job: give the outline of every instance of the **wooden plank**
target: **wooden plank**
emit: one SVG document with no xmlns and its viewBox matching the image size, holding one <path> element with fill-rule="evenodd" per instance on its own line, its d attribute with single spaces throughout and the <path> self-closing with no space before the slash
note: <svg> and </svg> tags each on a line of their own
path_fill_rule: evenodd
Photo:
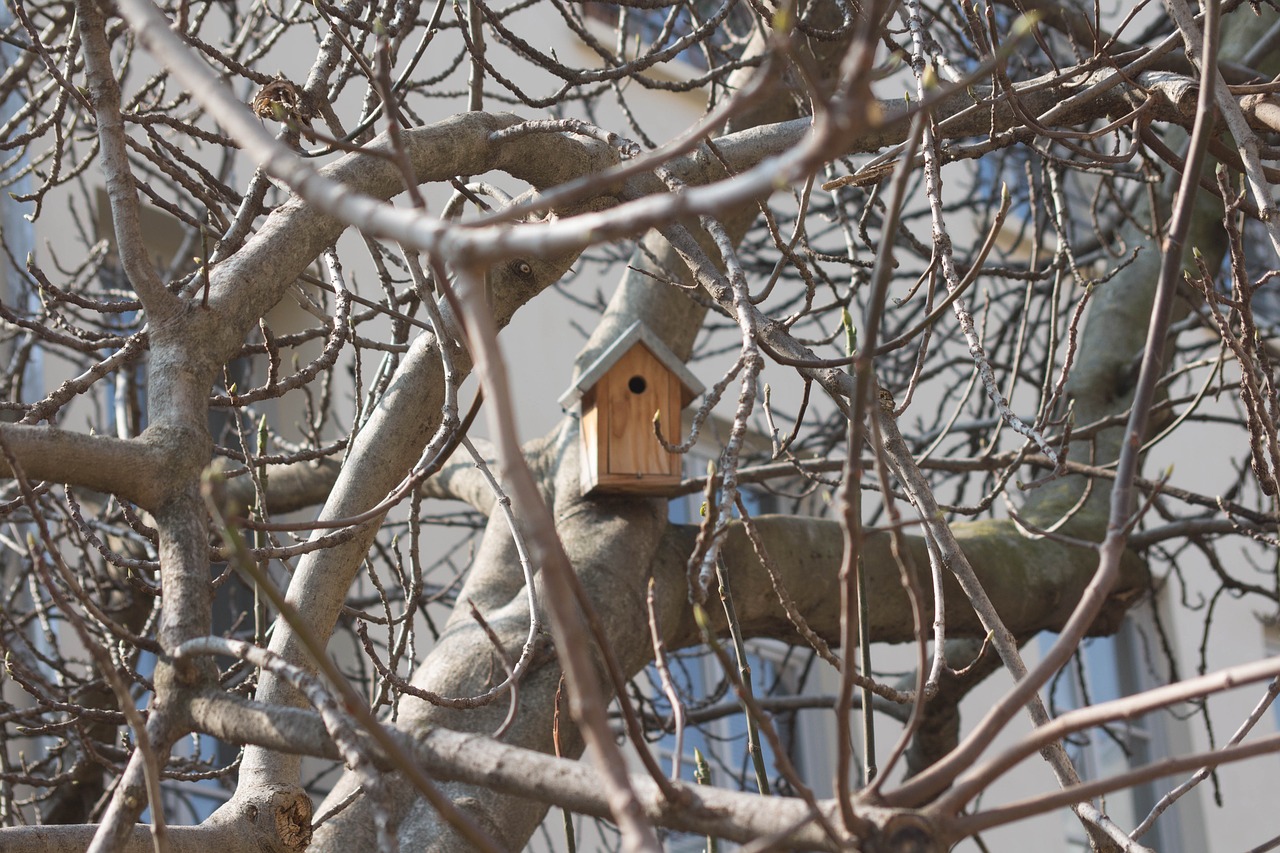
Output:
<svg viewBox="0 0 1280 853">
<path fill-rule="evenodd" d="M 606 433 L 600 437 L 607 441 L 607 467 L 600 475 L 671 474 L 671 456 L 659 443 L 653 433 L 652 423 L 655 412 L 664 409 L 664 421 L 671 422 L 671 387 L 674 383 L 670 373 L 644 346 L 636 346 L 618 360 L 597 386 L 602 408 L 608 406 Z"/>
<path fill-rule="evenodd" d="M 681 476 L 662 475 L 602 475 L 600 481 L 590 493 L 596 494 L 636 494 L 656 496 L 671 495 L 680 484 Z"/>
</svg>

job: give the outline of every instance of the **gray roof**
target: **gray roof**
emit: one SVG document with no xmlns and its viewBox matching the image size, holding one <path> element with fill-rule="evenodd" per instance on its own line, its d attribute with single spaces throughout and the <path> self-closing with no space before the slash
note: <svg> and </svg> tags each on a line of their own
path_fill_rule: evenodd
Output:
<svg viewBox="0 0 1280 853">
<path fill-rule="evenodd" d="M 593 387 L 616 362 L 637 343 L 641 343 L 683 384 L 688 400 L 704 392 L 704 386 L 688 369 L 685 365 L 645 324 L 638 320 L 633 323 L 589 366 L 579 376 L 572 386 L 561 395 L 559 402 L 564 409 L 572 408 Z"/>
</svg>

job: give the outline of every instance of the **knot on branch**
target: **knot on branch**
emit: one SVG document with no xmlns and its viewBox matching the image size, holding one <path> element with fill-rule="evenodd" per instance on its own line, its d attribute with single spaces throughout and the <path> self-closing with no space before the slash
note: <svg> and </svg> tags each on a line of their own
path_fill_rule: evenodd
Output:
<svg viewBox="0 0 1280 853">
<path fill-rule="evenodd" d="M 287 850 L 304 850 L 309 844 L 311 836 L 311 801 L 302 791 L 278 792 L 273 793 L 271 799 L 272 814 L 275 824 L 275 834 Z"/>
<path fill-rule="evenodd" d="M 890 817 L 881 830 L 868 840 L 864 849 L 869 853 L 942 853 L 949 847 L 942 842 L 935 826 L 930 820 L 921 815 L 913 813 L 900 813 Z"/>
<path fill-rule="evenodd" d="M 250 103 L 251 110 L 261 118 L 285 122 L 309 123 L 317 114 L 309 96 L 298 86 L 286 78 L 279 72 L 276 78 L 263 85 L 253 97 Z"/>
<path fill-rule="evenodd" d="M 311 828 L 312 808 L 310 799 L 301 788 L 269 786 L 243 796 L 239 794 L 214 816 L 218 822 L 243 820 L 251 825 L 257 848 L 268 853 L 302 853 L 310 844 L 312 832 Z"/>
</svg>

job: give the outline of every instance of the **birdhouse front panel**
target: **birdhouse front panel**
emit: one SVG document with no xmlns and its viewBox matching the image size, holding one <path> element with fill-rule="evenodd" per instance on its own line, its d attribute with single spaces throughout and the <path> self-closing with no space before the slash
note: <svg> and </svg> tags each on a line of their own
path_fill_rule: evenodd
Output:
<svg viewBox="0 0 1280 853">
<path fill-rule="evenodd" d="M 668 452 L 654 434 L 654 416 L 658 414 L 665 439 L 678 442 L 681 434 L 681 412 L 704 388 L 680 359 L 638 319 L 601 352 L 579 375 L 559 400 L 564 407 L 577 406 L 580 416 L 581 479 L 583 494 L 626 493 L 661 495 L 673 493 L 681 481 L 681 454 Z"/>
<path fill-rule="evenodd" d="M 673 376 L 645 346 L 639 345 L 626 352 L 608 372 L 599 386 L 602 436 L 606 437 L 606 460 L 604 474 L 642 479 L 646 477 L 680 477 L 680 461 L 678 456 L 667 451 L 653 433 L 654 414 L 659 412 L 665 434 L 677 435 L 679 426 L 680 390 Z"/>
</svg>

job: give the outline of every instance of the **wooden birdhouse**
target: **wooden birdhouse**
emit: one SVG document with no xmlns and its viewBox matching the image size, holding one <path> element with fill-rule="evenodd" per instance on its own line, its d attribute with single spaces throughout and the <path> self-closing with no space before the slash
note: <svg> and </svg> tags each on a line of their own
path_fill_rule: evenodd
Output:
<svg viewBox="0 0 1280 853">
<path fill-rule="evenodd" d="M 659 415 L 664 438 L 671 443 L 680 441 L 681 411 L 704 390 L 702 385 L 661 340 L 638 320 L 605 350 L 558 400 L 566 410 L 580 404 L 580 431 L 583 494 L 628 493 L 660 495 L 672 491 L 681 481 L 681 456 L 667 451 L 654 435 L 654 416 Z"/>
</svg>

